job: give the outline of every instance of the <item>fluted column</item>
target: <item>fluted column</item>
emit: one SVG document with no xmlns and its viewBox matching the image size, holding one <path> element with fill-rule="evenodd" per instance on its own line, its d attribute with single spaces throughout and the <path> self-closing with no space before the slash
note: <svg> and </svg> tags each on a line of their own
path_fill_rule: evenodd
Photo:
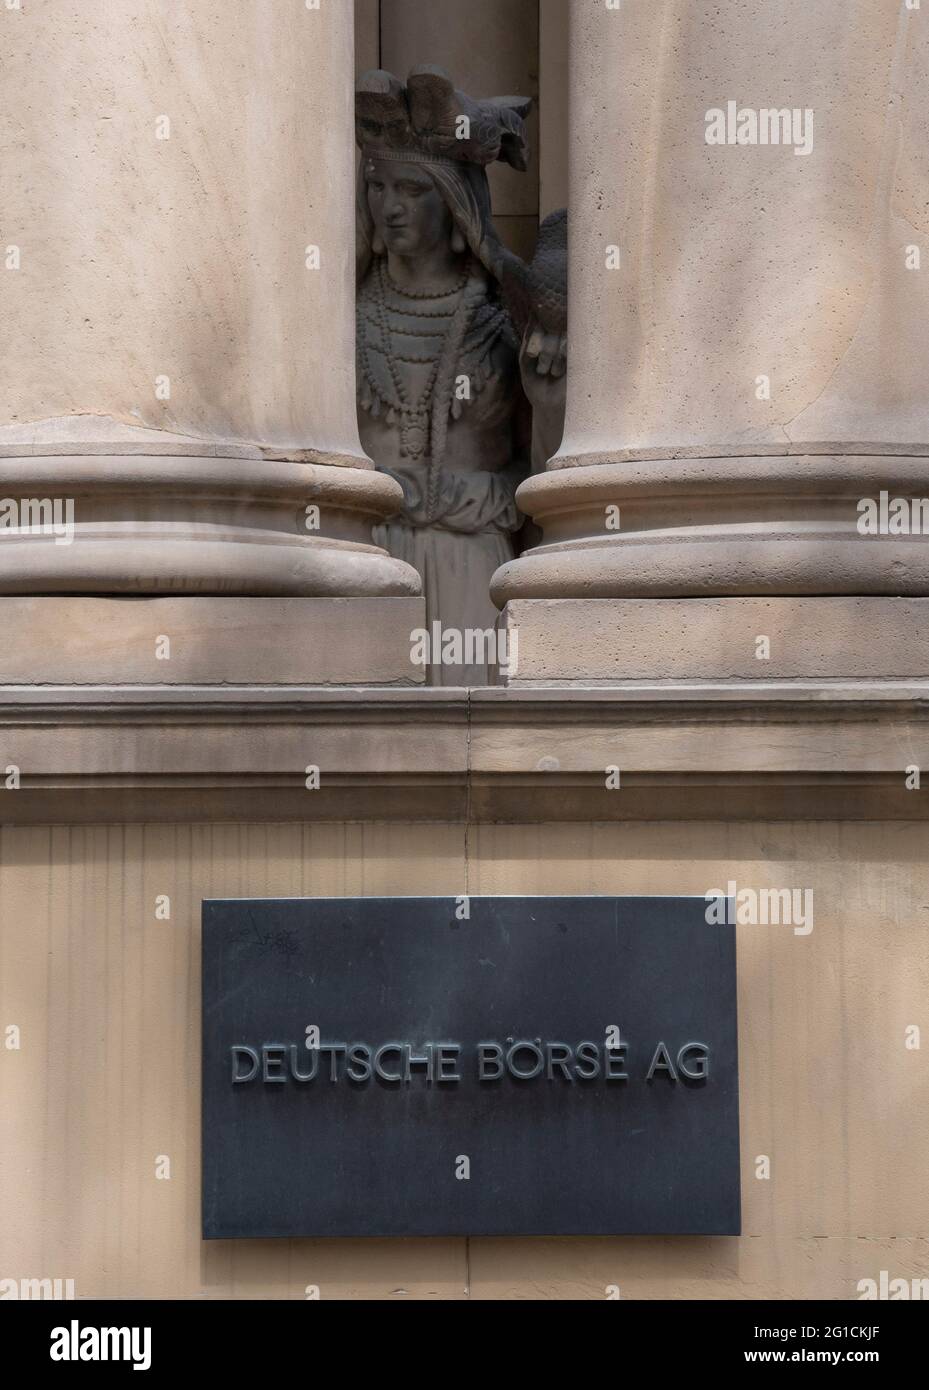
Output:
<svg viewBox="0 0 929 1390">
<path fill-rule="evenodd" d="M 73 505 L 74 543 L 15 523 L 15 505 L 0 536 L 0 592 L 386 596 L 418 593 L 417 574 L 372 544 L 371 526 L 396 510 L 400 489 L 365 458 L 357 436 L 354 379 L 353 5 L 334 0 L 155 0 L 51 0 L 0 11 L 4 62 L 2 318 L 5 338 L 0 400 L 0 491 L 6 499 L 60 500 Z"/>
<path fill-rule="evenodd" d="M 929 591 L 929 545 L 924 534 L 868 535 L 858 502 L 885 493 L 905 500 L 929 494 L 929 391 L 926 386 L 925 345 L 929 313 L 929 8 L 913 9 L 903 0 L 849 6 L 844 0 L 723 0 L 709 7 L 686 0 L 625 0 L 615 9 L 600 0 L 571 0 L 571 108 L 570 355 L 567 424 L 561 451 L 519 491 L 521 505 L 544 529 L 543 544 L 497 572 L 496 600 L 732 596 L 926 595 Z M 749 109 L 787 112 L 790 144 L 753 143 Z M 744 143 L 709 143 L 732 134 Z"/>
</svg>

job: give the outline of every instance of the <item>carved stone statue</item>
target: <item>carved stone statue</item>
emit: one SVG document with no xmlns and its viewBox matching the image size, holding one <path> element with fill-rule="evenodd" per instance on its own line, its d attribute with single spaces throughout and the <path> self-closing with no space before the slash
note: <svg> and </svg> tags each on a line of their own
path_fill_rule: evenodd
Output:
<svg viewBox="0 0 929 1390">
<path fill-rule="evenodd" d="M 486 165 L 499 158 L 525 171 L 527 150 L 524 119 L 532 102 L 524 97 L 472 102 L 436 67 L 419 67 L 410 74 L 406 87 L 388 72 L 369 72 L 360 81 L 356 102 L 357 134 L 362 151 L 358 204 L 357 376 L 361 440 L 377 467 L 395 477 L 405 491 L 402 513 L 375 531 L 375 541 L 416 568 L 423 579 L 429 629 L 437 620 L 445 631 L 493 629 L 498 614 L 488 594 L 491 575 L 515 554 L 514 539 L 524 522 L 513 495 L 532 465 L 534 405 L 537 467 L 557 448 L 564 416 L 566 215 L 557 213 L 543 225 L 536 259 L 530 268 L 503 246 L 493 225 Z M 486 684 L 486 665 L 430 668 L 432 684 Z"/>
</svg>

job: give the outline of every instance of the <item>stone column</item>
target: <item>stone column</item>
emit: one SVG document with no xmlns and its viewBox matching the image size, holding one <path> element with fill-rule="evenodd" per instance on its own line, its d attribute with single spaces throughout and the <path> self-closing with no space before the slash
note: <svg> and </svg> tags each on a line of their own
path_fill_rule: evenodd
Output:
<svg viewBox="0 0 929 1390">
<path fill-rule="evenodd" d="M 929 180 L 929 9 L 899 0 L 880 5 L 724 0 L 710 9 L 681 0 L 625 0 L 613 9 L 601 0 L 571 0 L 570 367 L 566 431 L 560 453 L 520 490 L 521 505 L 545 530 L 542 544 L 497 572 L 493 592 L 527 634 L 548 602 L 548 633 L 522 678 L 719 674 L 722 669 L 775 675 L 777 663 L 760 671 L 746 643 L 760 633 L 758 598 L 773 627 L 802 618 L 827 633 L 858 595 L 857 620 L 883 625 L 901 616 L 892 597 L 929 594 L 929 547 L 923 534 L 867 534 L 866 498 L 911 500 L 929 493 L 929 402 L 924 365 L 929 306 L 929 248 L 925 193 Z M 713 653 L 707 665 L 655 651 L 699 613 Z M 559 659 L 559 633 L 573 641 L 576 659 L 570 673 Z M 620 650 L 629 622 L 638 626 L 639 648 Z M 587 659 L 577 643 L 587 613 Z"/>
<path fill-rule="evenodd" d="M 0 592 L 7 594 L 160 594 L 379 597 L 418 594 L 418 575 L 371 543 L 371 526 L 396 510 L 401 490 L 364 456 L 358 439 L 354 387 L 353 6 L 337 0 L 58 0 L 42 3 L 0 7 L 5 97 L 2 305 L 5 345 L 0 402 L 0 493 L 6 499 L 0 543 Z M 45 503 L 73 506 L 74 537 L 36 531 Z"/>
</svg>

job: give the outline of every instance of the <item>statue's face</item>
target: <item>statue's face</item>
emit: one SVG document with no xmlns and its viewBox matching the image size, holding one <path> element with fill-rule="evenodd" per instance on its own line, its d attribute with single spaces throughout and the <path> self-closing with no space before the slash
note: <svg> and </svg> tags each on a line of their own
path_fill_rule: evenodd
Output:
<svg viewBox="0 0 929 1390">
<path fill-rule="evenodd" d="M 452 215 L 429 175 L 421 165 L 387 160 L 373 160 L 366 170 L 368 204 L 376 229 L 388 250 L 402 256 L 414 256 L 434 251 L 449 240 L 453 227 Z"/>
</svg>

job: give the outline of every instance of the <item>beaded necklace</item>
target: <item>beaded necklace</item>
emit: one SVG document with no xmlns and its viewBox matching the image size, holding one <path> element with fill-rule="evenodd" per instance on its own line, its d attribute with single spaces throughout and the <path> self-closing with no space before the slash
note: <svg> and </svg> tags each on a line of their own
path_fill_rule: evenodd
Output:
<svg viewBox="0 0 929 1390">
<path fill-rule="evenodd" d="M 431 288 L 416 290 L 399 287 L 390 274 L 386 258 L 382 258 L 381 263 L 383 278 L 390 289 L 403 298 L 414 300 L 441 300 L 460 293 L 468 280 L 468 268 L 465 268 L 457 284 L 446 290 L 439 290 Z"/>
<path fill-rule="evenodd" d="M 450 308 L 410 310 L 411 317 L 440 319 L 448 321 L 435 336 L 445 340 L 470 274 L 466 268 L 458 285 L 446 291 L 408 291 L 397 286 L 390 278 L 385 258 L 380 260 L 377 271 L 373 278 L 375 321 L 379 329 L 385 359 L 396 397 L 390 408 L 400 417 L 400 454 L 417 460 L 428 453 L 430 441 L 430 405 L 442 358 L 442 350 L 434 356 L 418 356 L 396 350 L 387 301 L 388 289 L 401 298 L 412 301 L 443 300 L 456 301 Z M 410 397 L 398 367 L 398 362 L 423 365 L 430 364 L 431 368 L 424 386 L 415 399 Z M 366 344 L 363 349 L 364 365 L 369 378 L 373 378 Z M 397 336 L 420 336 L 400 330 Z"/>
</svg>

